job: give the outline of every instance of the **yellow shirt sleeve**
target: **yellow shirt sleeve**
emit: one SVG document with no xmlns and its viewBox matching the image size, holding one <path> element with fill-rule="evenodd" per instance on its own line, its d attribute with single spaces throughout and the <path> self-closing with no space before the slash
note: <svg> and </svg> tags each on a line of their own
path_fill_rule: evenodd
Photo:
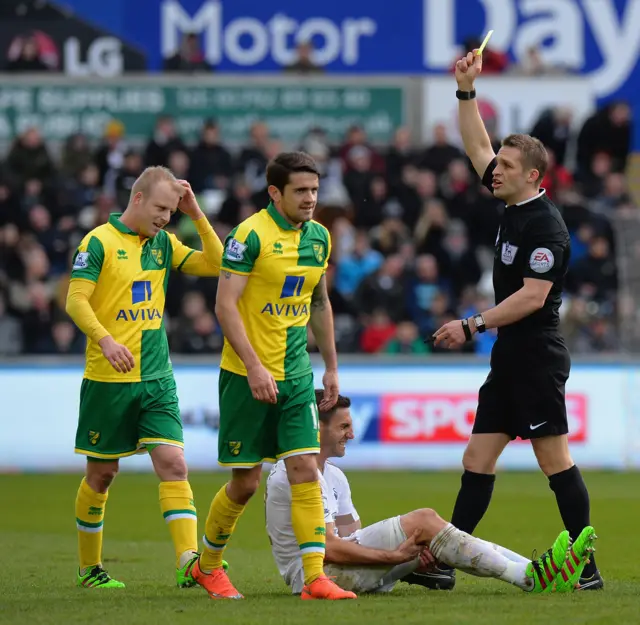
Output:
<svg viewBox="0 0 640 625">
<path fill-rule="evenodd" d="M 66 302 L 66 311 L 77 326 L 88 338 L 97 343 L 104 337 L 109 336 L 109 332 L 104 328 L 97 318 L 90 304 L 90 299 L 94 291 L 96 286 L 95 282 L 85 279 L 79 279 L 77 278 L 70 281 L 69 289 Z"/>
<path fill-rule="evenodd" d="M 206 217 L 194 222 L 202 243 L 202 251 L 195 250 L 181 243 L 174 234 L 168 234 L 173 250 L 172 267 L 186 274 L 207 277 L 219 276 L 222 256 L 222 243 Z"/>
</svg>

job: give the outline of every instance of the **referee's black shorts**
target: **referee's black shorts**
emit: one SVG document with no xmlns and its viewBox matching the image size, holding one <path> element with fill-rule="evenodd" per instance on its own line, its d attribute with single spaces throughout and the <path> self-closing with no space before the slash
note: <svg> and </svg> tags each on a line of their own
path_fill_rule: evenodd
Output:
<svg viewBox="0 0 640 625">
<path fill-rule="evenodd" d="M 565 385 L 569 376 L 571 363 L 569 352 L 560 336 L 540 336 L 515 340 L 499 338 L 494 345 L 491 356 L 491 371 L 479 391 L 479 401 L 473 429 L 473 434 L 504 433 L 512 438 L 531 439 L 569 433 L 565 400 Z"/>
</svg>

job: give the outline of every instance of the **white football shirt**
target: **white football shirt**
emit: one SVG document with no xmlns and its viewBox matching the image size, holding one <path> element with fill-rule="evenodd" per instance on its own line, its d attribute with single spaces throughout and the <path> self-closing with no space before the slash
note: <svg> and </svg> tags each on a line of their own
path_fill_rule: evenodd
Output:
<svg viewBox="0 0 640 625">
<path fill-rule="evenodd" d="M 352 501 L 350 485 L 346 476 L 342 470 L 330 462 L 326 462 L 323 476 L 330 491 L 336 500 L 337 510 L 336 516 L 352 515 L 354 521 L 359 520 L 359 516 L 355 507 Z"/>
<path fill-rule="evenodd" d="M 299 567 L 301 560 L 299 547 L 293 529 L 291 519 L 291 491 L 284 462 L 280 460 L 273 467 L 267 479 L 265 497 L 266 525 L 274 558 L 280 574 L 286 579 L 290 578 L 294 570 Z M 318 471 L 323 503 L 325 523 L 334 523 L 338 511 L 337 498 L 330 489 L 322 473 Z"/>
</svg>

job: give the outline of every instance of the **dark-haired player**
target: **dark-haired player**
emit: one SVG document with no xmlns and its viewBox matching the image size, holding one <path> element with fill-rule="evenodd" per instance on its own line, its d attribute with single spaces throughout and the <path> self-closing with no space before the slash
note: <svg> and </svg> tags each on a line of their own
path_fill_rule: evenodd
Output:
<svg viewBox="0 0 640 625">
<path fill-rule="evenodd" d="M 219 384 L 220 408 L 219 463 L 232 469 L 231 479 L 214 497 L 206 523 L 203 552 L 192 574 L 213 598 L 242 599 L 222 567 L 222 554 L 248 501 L 260 485 L 263 462 L 284 461 L 292 493 L 292 522 L 304 570 L 303 599 L 354 599 L 356 594 L 342 590 L 324 574 L 325 532 L 323 508 L 315 456 L 319 451 L 319 427 L 313 375 L 307 348 L 307 325 L 311 326 L 326 367 L 323 382 L 326 391 L 320 409 L 332 406 L 338 398 L 338 378 L 332 312 L 328 297 L 325 276 L 331 245 L 328 230 L 312 219 L 317 199 L 319 176 L 314 160 L 304 152 L 281 153 L 268 164 L 266 175 L 271 204 L 236 227 L 226 239 L 215 310 L 225 336 Z"/>
</svg>

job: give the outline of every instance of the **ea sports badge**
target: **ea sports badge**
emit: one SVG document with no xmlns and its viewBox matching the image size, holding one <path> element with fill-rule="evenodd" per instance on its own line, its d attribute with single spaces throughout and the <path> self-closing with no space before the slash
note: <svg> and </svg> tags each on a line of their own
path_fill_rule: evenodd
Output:
<svg viewBox="0 0 640 625">
<path fill-rule="evenodd" d="M 529 264 L 533 272 L 540 273 L 545 273 L 549 271 L 553 268 L 555 261 L 553 253 L 547 248 L 537 248 L 531 253 Z"/>
</svg>

